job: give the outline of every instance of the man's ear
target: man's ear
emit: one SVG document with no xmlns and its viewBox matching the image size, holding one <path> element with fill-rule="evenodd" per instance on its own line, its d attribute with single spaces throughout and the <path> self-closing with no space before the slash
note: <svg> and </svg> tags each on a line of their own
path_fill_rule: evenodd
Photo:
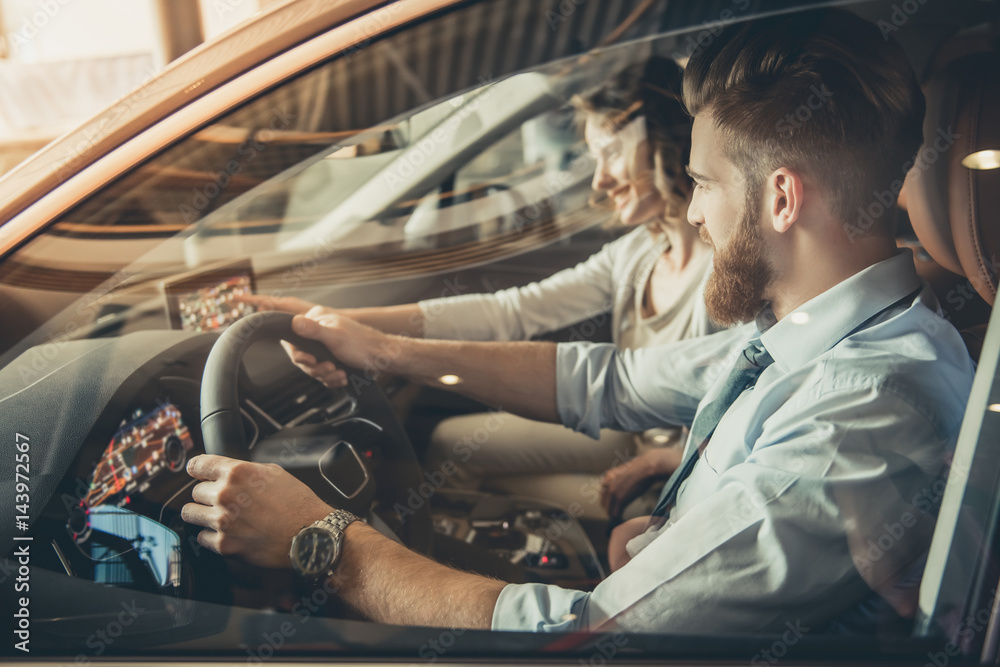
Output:
<svg viewBox="0 0 1000 667">
<path fill-rule="evenodd" d="M 801 174 L 781 166 L 768 177 L 766 184 L 766 190 L 768 197 L 769 211 L 773 227 L 778 233 L 784 233 L 798 220 L 802 213 L 804 187 Z"/>
</svg>

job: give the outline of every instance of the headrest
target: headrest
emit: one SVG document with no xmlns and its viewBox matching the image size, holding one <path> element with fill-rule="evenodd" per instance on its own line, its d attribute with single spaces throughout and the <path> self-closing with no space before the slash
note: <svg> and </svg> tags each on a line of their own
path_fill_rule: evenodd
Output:
<svg viewBox="0 0 1000 667">
<path fill-rule="evenodd" d="M 998 255 L 1000 251 L 1000 58 L 992 53 L 969 56 L 967 69 L 962 73 L 958 112 L 955 121 L 955 133 L 959 136 L 950 160 L 950 178 L 949 187 L 951 224 L 955 245 L 964 273 L 976 290 L 991 306 L 994 302 L 997 288 Z M 993 153 L 975 155 L 987 150 Z"/>
<path fill-rule="evenodd" d="M 918 152 L 916 165 L 907 174 L 905 188 L 906 207 L 913 229 L 924 248 L 940 265 L 959 275 L 963 273 L 951 232 L 948 189 L 949 175 L 949 160 L 939 159 L 940 154 L 932 143 L 940 136 L 937 129 L 952 126 L 956 111 L 958 93 L 954 78 L 946 71 L 926 82 L 924 89 L 927 105 L 924 123 L 924 143 Z"/>
<path fill-rule="evenodd" d="M 967 55 L 952 62 L 926 83 L 927 112 L 924 125 L 924 140 L 916 164 L 907 176 L 906 203 L 913 228 L 924 247 L 936 261 L 951 271 L 967 277 L 976 291 L 992 306 L 996 295 L 998 260 L 1000 256 L 1000 169 L 969 168 L 989 165 L 989 157 L 1000 168 L 1000 57 L 990 52 Z M 988 149 L 997 150 L 995 156 L 980 153 L 978 162 L 969 156 Z"/>
</svg>

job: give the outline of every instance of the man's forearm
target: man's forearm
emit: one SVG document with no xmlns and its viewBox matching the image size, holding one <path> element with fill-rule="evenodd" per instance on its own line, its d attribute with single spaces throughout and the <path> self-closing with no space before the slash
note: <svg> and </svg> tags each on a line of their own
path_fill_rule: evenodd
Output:
<svg viewBox="0 0 1000 667">
<path fill-rule="evenodd" d="M 500 581 L 452 569 L 419 555 L 392 541 L 362 523 L 353 523 L 345 529 L 343 559 L 330 581 L 344 600 L 373 621 L 392 624 L 490 629 L 495 605 L 501 591 L 506 584 Z"/>
<path fill-rule="evenodd" d="M 551 422 L 559 422 L 556 398 L 556 344 L 544 342 L 475 342 L 401 339 L 396 338 L 401 352 L 392 360 L 391 371 L 427 385 L 447 388 L 492 406 L 533 419 Z"/>
<path fill-rule="evenodd" d="M 470 342 L 416 339 L 406 336 L 385 334 L 345 316 L 319 313 L 314 316 L 296 317 L 293 321 L 293 332 L 323 343 L 343 365 L 370 372 L 385 372 L 400 375 L 421 383 L 451 389 L 488 404 L 529 418 L 553 422 L 559 421 L 556 403 L 556 344 L 540 342 Z M 315 376 L 321 375 L 321 367 L 312 360 L 303 369 Z M 347 377 L 326 377 L 326 383 L 348 383 Z"/>
<path fill-rule="evenodd" d="M 417 303 L 393 306 L 350 309 L 340 309 L 338 312 L 363 324 L 387 333 L 419 338 L 423 337 L 426 324 L 424 314 Z"/>
</svg>

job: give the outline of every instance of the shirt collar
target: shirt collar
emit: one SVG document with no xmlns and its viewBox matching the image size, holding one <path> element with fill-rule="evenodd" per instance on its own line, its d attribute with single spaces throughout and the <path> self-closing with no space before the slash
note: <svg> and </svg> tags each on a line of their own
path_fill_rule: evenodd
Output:
<svg viewBox="0 0 1000 667">
<path fill-rule="evenodd" d="M 915 269 L 911 250 L 901 249 L 891 257 L 864 269 L 798 307 L 780 321 L 776 321 L 769 305 L 756 319 L 761 341 L 778 365 L 786 370 L 802 366 L 830 349 L 865 321 L 922 286 Z"/>
</svg>

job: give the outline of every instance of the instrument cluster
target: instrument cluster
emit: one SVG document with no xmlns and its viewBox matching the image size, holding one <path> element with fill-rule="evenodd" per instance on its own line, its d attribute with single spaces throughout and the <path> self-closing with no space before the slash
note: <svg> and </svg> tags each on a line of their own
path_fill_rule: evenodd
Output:
<svg viewBox="0 0 1000 667">
<path fill-rule="evenodd" d="M 197 412 L 182 391 L 180 400 L 170 400 L 165 388 L 157 383 L 151 392 L 143 392 L 125 411 L 112 435 L 100 449 L 93 445 L 81 451 L 77 469 L 86 471 L 71 500 L 64 495 L 62 503 L 66 510 L 64 535 L 54 543 L 64 566 L 79 576 L 107 584 L 152 590 L 181 586 L 184 536 L 178 509 L 190 499 L 190 490 L 194 482 L 185 471 L 187 460 L 203 451 L 198 425 Z"/>
</svg>

